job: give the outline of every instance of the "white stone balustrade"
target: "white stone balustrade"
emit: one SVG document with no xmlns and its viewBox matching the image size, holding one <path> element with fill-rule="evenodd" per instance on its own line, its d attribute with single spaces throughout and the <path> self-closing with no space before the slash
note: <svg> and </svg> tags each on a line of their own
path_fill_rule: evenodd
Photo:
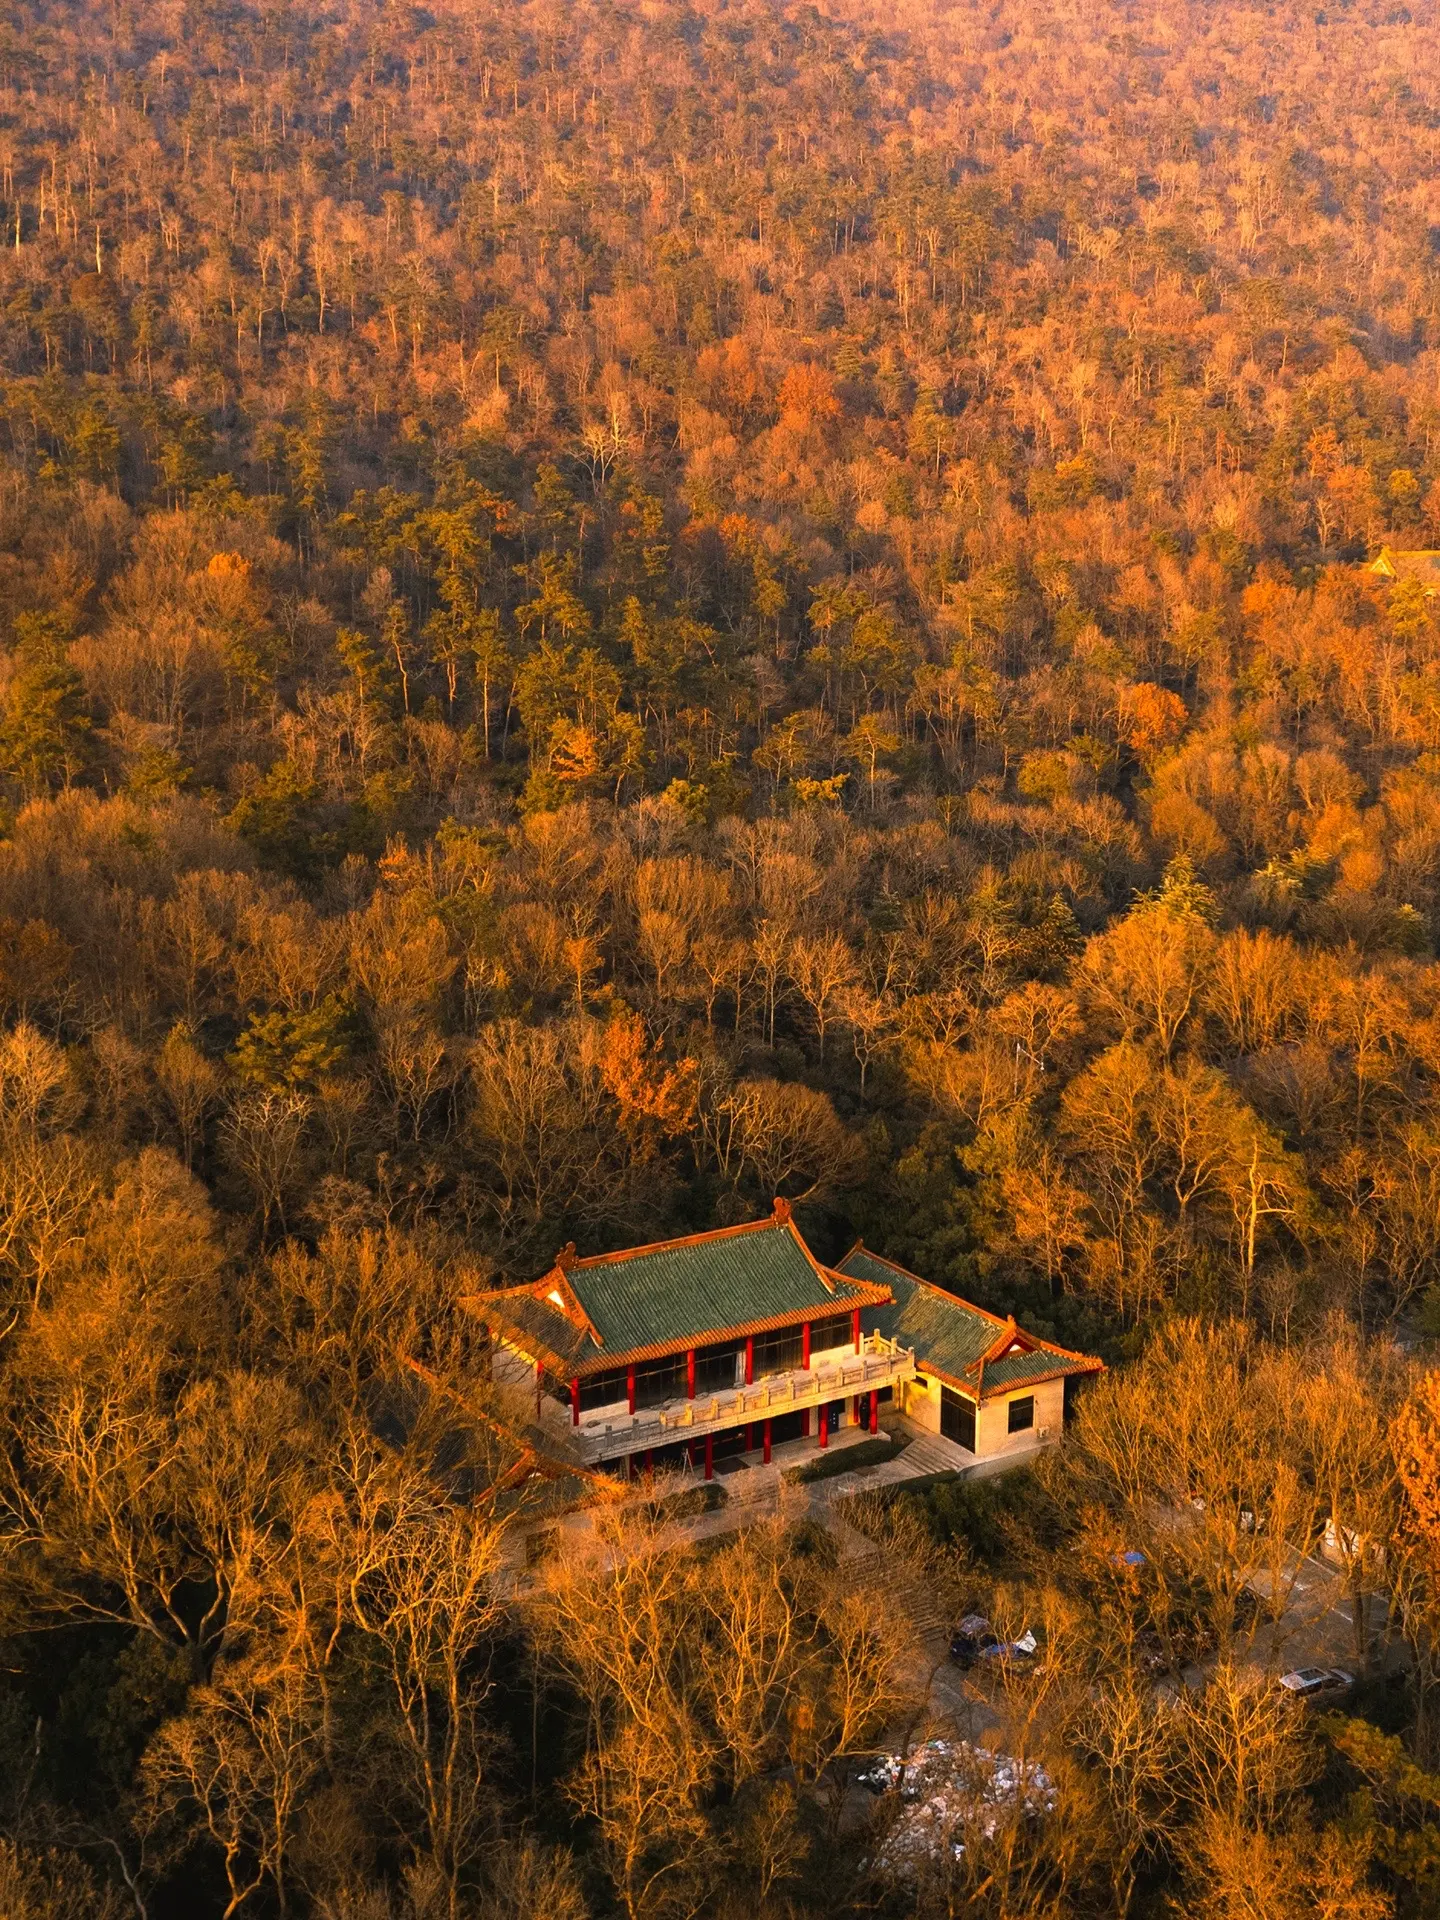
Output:
<svg viewBox="0 0 1440 1920">
<path fill-rule="evenodd" d="M 571 1427 L 569 1413 L 551 1401 L 545 1411 L 551 1423 L 568 1427 L 571 1448 L 578 1448 L 587 1464 L 662 1446 L 895 1385 L 913 1378 L 916 1370 L 914 1351 L 874 1333 L 863 1336 L 860 1352 L 839 1349 L 816 1356 L 809 1367 L 775 1375 L 727 1391 L 677 1399 L 621 1417 L 582 1414 L 579 1427 Z"/>
</svg>

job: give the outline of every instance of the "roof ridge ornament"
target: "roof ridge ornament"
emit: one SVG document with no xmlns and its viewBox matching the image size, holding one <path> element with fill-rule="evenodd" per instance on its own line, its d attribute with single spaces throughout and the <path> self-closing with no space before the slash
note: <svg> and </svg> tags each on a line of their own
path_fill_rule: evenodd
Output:
<svg viewBox="0 0 1440 1920">
<path fill-rule="evenodd" d="M 777 1224 L 790 1224 L 793 1217 L 793 1210 L 790 1201 L 782 1196 L 776 1195 L 773 1202 L 773 1215 Z"/>
<path fill-rule="evenodd" d="M 980 1360 L 982 1374 L 985 1365 L 1006 1357 L 1015 1350 L 1033 1351 L 1036 1344 L 1034 1338 L 1019 1327 L 1012 1313 L 1001 1326 L 995 1338 L 985 1350 Z"/>
<path fill-rule="evenodd" d="M 572 1241 L 557 1257 L 553 1268 L 530 1288 L 534 1297 L 551 1303 L 587 1335 L 597 1348 L 604 1348 L 604 1340 L 576 1292 L 567 1272 L 567 1263 L 575 1260 L 575 1247 Z"/>
</svg>

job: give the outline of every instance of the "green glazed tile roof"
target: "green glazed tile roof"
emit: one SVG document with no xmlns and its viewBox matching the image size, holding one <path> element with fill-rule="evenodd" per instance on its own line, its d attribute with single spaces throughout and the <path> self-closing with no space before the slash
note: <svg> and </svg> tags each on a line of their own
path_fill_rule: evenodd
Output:
<svg viewBox="0 0 1440 1920">
<path fill-rule="evenodd" d="M 605 1370 L 639 1357 L 659 1356 L 714 1341 L 878 1305 L 888 1297 L 889 1281 L 870 1282 L 866 1277 L 841 1278 L 820 1267 L 789 1219 L 779 1217 L 749 1226 L 677 1240 L 614 1255 L 569 1261 L 534 1286 L 475 1299 L 475 1310 L 529 1349 L 581 1375 Z M 548 1297 L 552 1291 L 571 1298 L 561 1306 Z"/>
<path fill-rule="evenodd" d="M 1060 1376 L 1099 1370 L 1099 1363 L 1085 1356 L 1069 1354 L 1042 1346 L 1031 1352 L 1009 1356 L 986 1363 L 983 1374 L 985 1395 L 1000 1391 L 1010 1391 L 1023 1386 Z"/>
<path fill-rule="evenodd" d="M 477 1300 L 477 1309 L 484 1318 L 492 1320 L 517 1336 L 517 1343 L 532 1355 L 563 1362 L 566 1373 L 581 1367 L 595 1356 L 597 1349 L 588 1332 L 551 1304 L 528 1293 L 514 1293 Z"/>
<path fill-rule="evenodd" d="M 913 1348 L 918 1368 L 984 1397 L 1057 1376 L 1100 1370 L 1101 1362 L 1051 1345 L 933 1285 L 857 1245 L 837 1266 L 836 1271 L 857 1280 L 889 1285 L 893 1302 L 866 1312 L 865 1321 L 903 1346 Z M 1008 1331 L 1027 1348 L 980 1364 L 985 1355 L 1000 1343 Z"/>
</svg>

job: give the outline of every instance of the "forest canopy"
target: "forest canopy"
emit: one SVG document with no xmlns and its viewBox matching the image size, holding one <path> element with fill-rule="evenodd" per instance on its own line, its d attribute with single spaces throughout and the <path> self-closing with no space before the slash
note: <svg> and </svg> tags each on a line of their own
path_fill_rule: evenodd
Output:
<svg viewBox="0 0 1440 1920">
<path fill-rule="evenodd" d="M 825 1661 L 775 1673 L 785 1712 L 764 1729 L 725 1727 L 719 1681 L 684 1692 L 720 1632 L 704 1571 L 642 1541 L 626 1593 L 559 1585 L 518 1625 L 492 1584 L 515 1435 L 496 1421 L 469 1295 L 540 1274 L 567 1241 L 590 1253 L 796 1207 L 828 1258 L 859 1236 L 937 1283 L 1118 1364 L 1136 1412 L 1167 1339 L 1220 1396 L 1265 1373 L 1336 1406 L 1395 1469 L 1372 1511 L 1433 1625 L 1435 1410 L 1405 1370 L 1440 1329 L 1440 614 L 1425 563 L 1372 564 L 1440 547 L 1440 42 L 1430 4 L 784 4 L 784 0 L 16 4 L 0 30 L 0 1651 L 0 1909 L 7 1913 L 720 1913 L 728 1860 L 754 1873 L 734 1912 L 843 1911 L 815 1808 L 904 1692 L 794 1540 L 741 1539 L 720 1574 L 747 1595 L 775 1580 Z M 1345 1912 L 1426 1911 L 1437 1755 L 1424 1721 L 1327 1750 L 1330 1800 L 1235 1680 L 1275 1769 L 1260 1801 L 1203 1802 L 1167 1827 L 1142 1788 L 1107 1805 L 1104 1847 L 994 1868 L 966 1912 L 1118 1914 L 1179 1887 L 1237 1920 L 1262 1852 L 1293 1913 L 1333 1912 L 1342 1779 L 1358 1841 Z M 606 1630 L 664 1619 L 668 1713 L 697 1733 L 653 1828 L 684 1837 L 692 1866 L 656 1856 L 621 1749 L 670 1778 L 675 1756 L 633 1706 L 655 1676 L 605 1666 Z M 1120 1497 L 1092 1433 L 1056 1502 L 1081 1531 Z M 1268 1434 L 1264 1459 L 1315 1478 L 1314 1426 Z M 1224 1730 L 1171 1727 L 1201 1779 Z"/>
</svg>

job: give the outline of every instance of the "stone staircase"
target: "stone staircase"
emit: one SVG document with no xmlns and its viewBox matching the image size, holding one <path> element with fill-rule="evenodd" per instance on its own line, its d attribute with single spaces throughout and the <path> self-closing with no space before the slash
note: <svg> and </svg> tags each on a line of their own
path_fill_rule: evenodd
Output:
<svg viewBox="0 0 1440 1920">
<path fill-rule="evenodd" d="M 857 1491 L 897 1485 L 939 1474 L 969 1471 L 975 1465 L 970 1456 L 944 1437 L 912 1428 L 912 1442 L 892 1459 L 839 1476 L 824 1484 L 828 1499 L 841 1499 Z"/>
<path fill-rule="evenodd" d="M 921 1636 L 948 1635 L 950 1624 L 942 1612 L 939 1601 L 929 1586 L 886 1557 L 876 1545 L 865 1540 L 857 1549 L 844 1555 L 837 1570 L 837 1578 L 850 1593 L 865 1587 L 881 1586 L 890 1593 Z"/>
<path fill-rule="evenodd" d="M 972 1463 L 955 1444 L 939 1435 L 928 1433 L 916 1439 L 896 1458 L 884 1464 L 878 1471 L 882 1476 L 887 1468 L 894 1470 L 892 1478 L 898 1480 L 921 1478 L 934 1474 L 962 1471 Z"/>
</svg>

